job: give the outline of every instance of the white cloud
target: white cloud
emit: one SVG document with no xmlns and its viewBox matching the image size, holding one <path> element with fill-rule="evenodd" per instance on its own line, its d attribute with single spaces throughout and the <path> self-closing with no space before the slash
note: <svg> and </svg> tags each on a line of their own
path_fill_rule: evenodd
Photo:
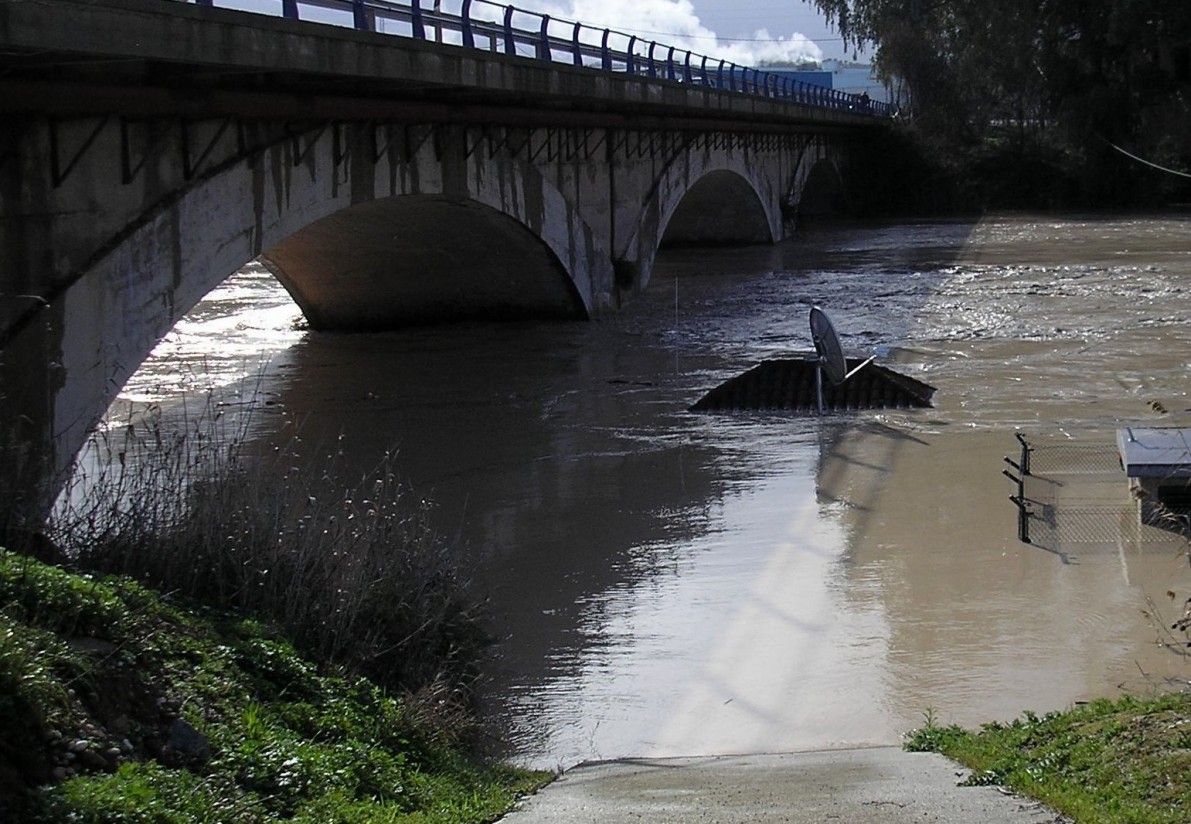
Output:
<svg viewBox="0 0 1191 824">
<path fill-rule="evenodd" d="M 518 6 L 569 20 L 637 35 L 644 40 L 677 47 L 716 59 L 721 59 L 747 66 L 778 62 L 822 61 L 823 54 L 818 46 L 799 33 L 774 37 L 765 29 L 759 29 L 747 40 L 721 41 L 715 33 L 702 24 L 690 0 L 523 0 Z"/>
</svg>

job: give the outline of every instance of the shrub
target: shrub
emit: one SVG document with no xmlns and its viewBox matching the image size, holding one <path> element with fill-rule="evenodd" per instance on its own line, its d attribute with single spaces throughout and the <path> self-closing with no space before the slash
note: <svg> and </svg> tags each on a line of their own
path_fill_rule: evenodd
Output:
<svg viewBox="0 0 1191 824">
<path fill-rule="evenodd" d="M 482 637 L 476 608 L 469 598 L 458 548 L 439 539 L 429 527 L 427 503 L 413 498 L 397 478 L 395 450 L 384 454 L 373 471 L 346 481 L 339 443 L 323 451 L 318 470 L 313 472 L 296 436 L 263 456 L 248 449 L 251 414 L 228 415 L 208 401 L 200 416 L 181 415 L 179 424 L 155 407 L 123 427 L 98 433 L 83 455 L 53 514 L 49 534 L 80 567 L 132 577 L 160 591 L 178 593 L 216 607 L 246 612 L 278 626 L 303 651 L 327 666 L 364 674 L 385 685 L 415 691 L 443 682 L 465 684 Z"/>
</svg>

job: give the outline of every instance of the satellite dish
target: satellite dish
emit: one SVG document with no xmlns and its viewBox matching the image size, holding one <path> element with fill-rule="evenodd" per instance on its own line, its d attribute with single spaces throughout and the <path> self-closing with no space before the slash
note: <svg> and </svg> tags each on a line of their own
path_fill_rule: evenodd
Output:
<svg viewBox="0 0 1191 824">
<path fill-rule="evenodd" d="M 809 318 L 812 340 L 819 359 L 820 369 L 825 372 L 834 386 L 843 383 L 847 376 L 846 360 L 836 331 L 828 315 L 819 306 L 812 306 Z"/>
<path fill-rule="evenodd" d="M 809 319 L 813 343 L 819 358 L 816 373 L 816 385 L 819 415 L 824 413 L 824 403 L 822 387 L 822 377 L 825 372 L 834 386 L 838 386 L 876 359 L 873 355 L 850 371 L 847 370 L 847 363 L 836 331 L 828 315 L 819 306 L 812 306 Z"/>
</svg>

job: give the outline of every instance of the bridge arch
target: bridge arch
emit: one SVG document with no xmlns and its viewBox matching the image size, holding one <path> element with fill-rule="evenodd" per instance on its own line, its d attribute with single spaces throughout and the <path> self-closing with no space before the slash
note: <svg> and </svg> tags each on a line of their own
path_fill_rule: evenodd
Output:
<svg viewBox="0 0 1191 824">
<path fill-rule="evenodd" d="M 416 322 L 481 317 L 585 317 L 598 311 L 613 279 L 611 257 L 571 202 L 536 167 L 515 158 L 484 153 L 452 154 L 428 140 L 413 156 L 346 159 L 330 134 L 311 137 L 306 145 L 290 138 L 264 149 L 260 155 L 223 165 L 129 222 L 132 227 L 61 291 L 55 326 L 68 331 L 58 340 L 58 378 L 49 398 L 54 477 L 60 478 L 94 426 L 126 382 L 162 338 L 207 293 L 249 261 L 259 257 L 284 284 L 315 327 L 331 329 L 391 328 Z"/>
<path fill-rule="evenodd" d="M 677 204 L 666 223 L 659 245 L 720 245 L 766 243 L 774 240 L 765 209 L 753 184 L 736 172 L 724 169 L 709 171 L 692 185 Z"/>
<path fill-rule="evenodd" d="M 800 171 L 801 182 L 797 186 L 797 214 L 800 219 L 809 219 L 844 212 L 846 207 L 846 190 L 842 170 L 834 158 L 822 154 L 808 156 Z"/>
<path fill-rule="evenodd" d="M 312 224 L 265 251 L 260 259 L 287 289 L 314 329 L 359 331 L 392 328 L 439 320 L 544 318 L 575 319 L 587 317 L 588 309 L 555 250 L 522 224 L 505 213 L 472 200 L 460 201 L 436 195 L 398 195 L 352 205 Z"/>
<path fill-rule="evenodd" d="M 782 237 L 782 184 L 786 176 L 745 150 L 681 151 L 671 160 L 641 199 L 641 210 L 633 215 L 635 224 L 624 257 L 638 276 L 634 287 L 641 290 L 647 287 L 656 255 L 664 240 L 686 239 L 693 223 L 705 229 L 719 221 L 713 243 L 774 242 Z M 667 239 L 667 229 L 674 220 L 675 233 Z M 733 205 L 743 212 L 731 212 Z"/>
</svg>

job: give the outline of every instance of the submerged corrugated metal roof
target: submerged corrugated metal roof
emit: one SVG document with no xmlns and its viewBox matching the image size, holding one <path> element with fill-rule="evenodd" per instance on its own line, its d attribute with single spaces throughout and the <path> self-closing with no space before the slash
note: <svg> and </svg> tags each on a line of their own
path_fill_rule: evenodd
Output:
<svg viewBox="0 0 1191 824">
<path fill-rule="evenodd" d="M 713 411 L 722 412 L 760 410 L 812 413 L 817 410 L 816 372 L 819 366 L 818 358 L 767 360 L 713 389 L 691 407 L 691 411 Z M 935 388 L 915 379 L 874 363 L 868 365 L 839 385 L 833 385 L 825 375 L 822 383 L 824 408 L 832 411 L 889 408 L 929 407 Z M 862 363 L 861 359 L 847 358 L 846 369 L 851 371 Z"/>
</svg>

